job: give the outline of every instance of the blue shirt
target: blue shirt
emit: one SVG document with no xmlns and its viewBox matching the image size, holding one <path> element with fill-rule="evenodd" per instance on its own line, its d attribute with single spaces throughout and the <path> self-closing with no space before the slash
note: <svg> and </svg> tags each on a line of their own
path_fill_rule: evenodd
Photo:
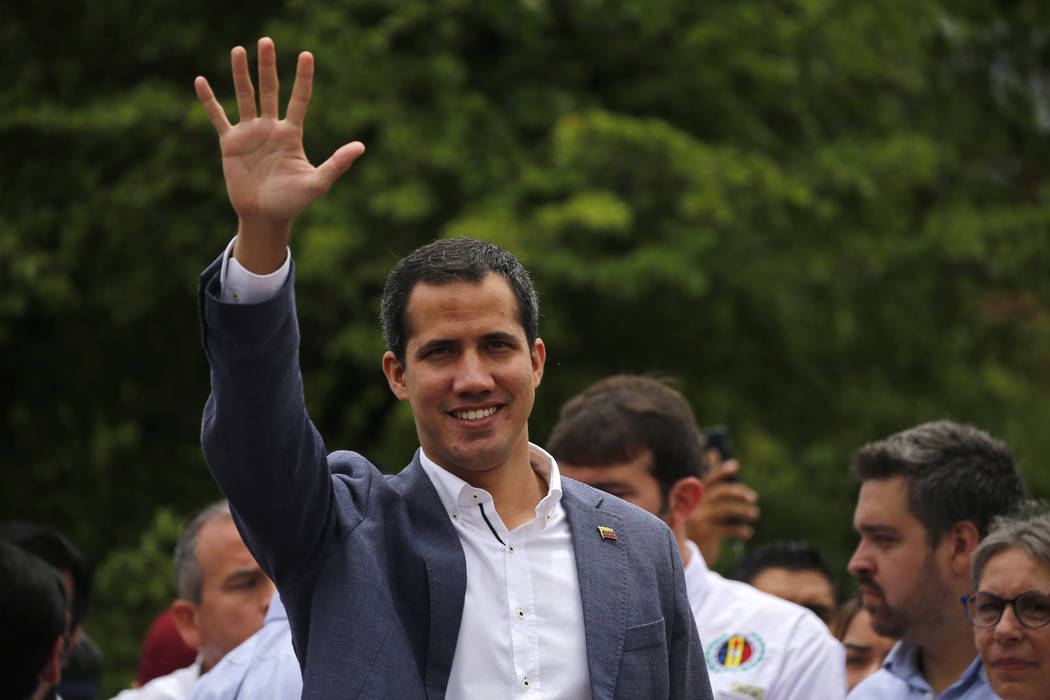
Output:
<svg viewBox="0 0 1050 700">
<path fill-rule="evenodd" d="M 881 669 L 857 685 L 848 696 L 848 700 L 999 700 L 997 696 L 988 685 L 980 658 L 978 655 L 956 682 L 941 694 L 937 695 L 919 670 L 919 648 L 913 644 L 901 641 L 896 644 L 888 655 Z"/>
<path fill-rule="evenodd" d="M 191 700 L 230 700 L 234 698 L 264 698 L 298 700 L 302 693 L 301 670 L 293 649 L 287 614 L 278 594 L 274 593 L 261 629 L 223 657 L 213 668 L 201 677 L 194 689 Z"/>
</svg>

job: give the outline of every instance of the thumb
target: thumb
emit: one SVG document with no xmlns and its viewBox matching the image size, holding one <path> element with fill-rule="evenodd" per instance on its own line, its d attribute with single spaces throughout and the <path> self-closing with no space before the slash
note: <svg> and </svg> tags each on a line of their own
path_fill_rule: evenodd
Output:
<svg viewBox="0 0 1050 700">
<path fill-rule="evenodd" d="M 365 147 L 361 142 L 355 141 L 346 144 L 338 149 L 316 169 L 315 176 L 324 190 L 328 189 L 338 177 L 345 173 L 356 159 L 365 152 Z"/>
</svg>

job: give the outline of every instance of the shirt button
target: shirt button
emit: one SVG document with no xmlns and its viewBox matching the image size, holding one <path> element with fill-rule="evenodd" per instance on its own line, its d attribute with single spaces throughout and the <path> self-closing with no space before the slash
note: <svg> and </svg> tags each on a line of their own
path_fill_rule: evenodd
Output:
<svg viewBox="0 0 1050 700">
<path fill-rule="evenodd" d="M 523 678 L 522 681 L 522 685 L 526 688 L 530 687 L 530 682 L 527 678 Z"/>
<path fill-rule="evenodd" d="M 232 298 L 234 302 L 239 302 L 240 300 L 240 296 L 238 292 L 233 292 L 232 294 Z"/>
<path fill-rule="evenodd" d="M 479 494 L 475 492 L 475 493 L 472 494 L 472 498 L 476 501 L 480 498 Z"/>
<path fill-rule="evenodd" d="M 517 611 L 517 617 L 523 619 L 525 616 L 525 612 L 524 610 L 519 608 Z"/>
<path fill-rule="evenodd" d="M 459 515 L 457 511 L 453 511 L 451 514 L 451 518 L 454 520 L 458 520 L 458 517 Z"/>
<path fill-rule="evenodd" d="M 509 545 L 508 548 L 509 552 L 513 553 L 515 550 L 514 546 L 513 545 Z"/>
</svg>

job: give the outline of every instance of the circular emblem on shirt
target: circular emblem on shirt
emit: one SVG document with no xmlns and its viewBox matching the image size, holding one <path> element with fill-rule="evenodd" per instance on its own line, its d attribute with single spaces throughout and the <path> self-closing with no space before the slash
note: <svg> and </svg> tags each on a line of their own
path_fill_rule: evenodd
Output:
<svg viewBox="0 0 1050 700">
<path fill-rule="evenodd" d="M 706 657 L 709 670 L 715 673 L 720 673 L 744 671 L 753 668 L 761 662 L 764 656 L 765 646 L 763 639 L 758 635 L 752 632 L 741 634 L 726 634 L 715 639 L 707 648 Z"/>
</svg>

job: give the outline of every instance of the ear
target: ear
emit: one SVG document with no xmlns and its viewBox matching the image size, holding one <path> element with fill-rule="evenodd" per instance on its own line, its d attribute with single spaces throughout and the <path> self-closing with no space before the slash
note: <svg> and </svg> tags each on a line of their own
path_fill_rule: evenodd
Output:
<svg viewBox="0 0 1050 700">
<path fill-rule="evenodd" d="M 534 388 L 539 386 L 542 379 L 546 356 L 545 344 L 539 337 L 534 341 L 531 353 L 531 360 L 534 378 L 533 380 Z"/>
<path fill-rule="evenodd" d="M 678 480 L 671 488 L 668 494 L 668 524 L 672 530 L 677 533 L 686 523 L 701 501 L 703 493 L 703 485 L 699 478 L 690 476 Z"/>
<path fill-rule="evenodd" d="M 408 400 L 408 395 L 407 386 L 405 382 L 405 373 L 403 365 L 391 351 L 388 351 L 383 354 L 382 363 L 383 371 L 386 377 L 391 390 L 399 400 Z"/>
<path fill-rule="evenodd" d="M 980 540 L 980 536 L 975 524 L 970 521 L 958 521 L 943 536 L 943 540 L 948 545 L 949 564 L 953 573 L 959 576 L 968 578 L 970 569 L 970 559 Z"/>
<path fill-rule="evenodd" d="M 178 599 L 170 606 L 177 631 L 187 645 L 194 649 L 199 649 L 201 641 L 196 622 L 196 607 L 190 600 Z"/>
<path fill-rule="evenodd" d="M 62 659 L 64 648 L 64 641 L 61 635 L 56 640 L 50 652 L 40 673 L 40 679 L 49 686 L 57 686 L 61 677 Z"/>
</svg>

